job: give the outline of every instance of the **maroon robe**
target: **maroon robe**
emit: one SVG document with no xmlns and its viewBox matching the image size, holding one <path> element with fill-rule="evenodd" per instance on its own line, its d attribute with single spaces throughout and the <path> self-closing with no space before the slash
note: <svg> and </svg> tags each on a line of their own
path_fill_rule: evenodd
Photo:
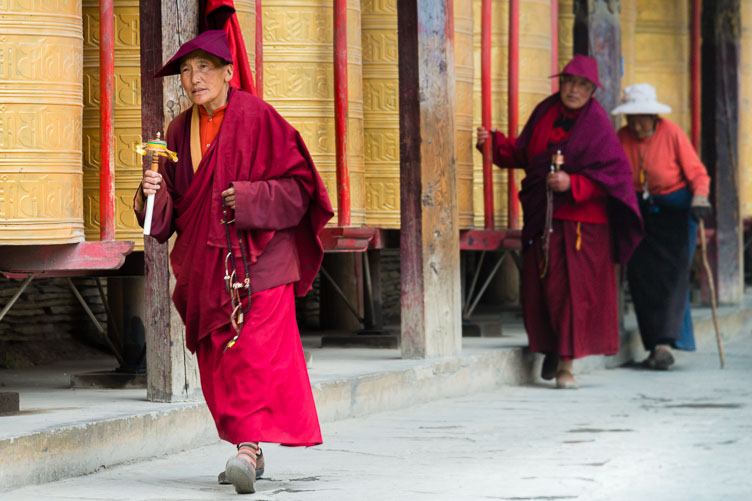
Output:
<svg viewBox="0 0 752 501">
<path fill-rule="evenodd" d="M 168 148 L 178 153 L 178 162 L 163 161 L 160 169 L 165 187 L 156 194 L 151 236 L 164 243 L 175 230 L 179 234 L 170 256 L 176 280 L 173 301 L 186 326 L 186 345 L 194 353 L 199 340 L 214 330 L 229 323 L 230 299 L 224 288 L 224 262 L 227 246 L 222 216 L 222 192 L 232 184 L 236 190 L 235 229 L 242 232 L 250 270 L 253 293 L 293 281 L 295 294 L 301 296 L 309 290 L 322 260 L 323 251 L 318 234 L 333 214 L 323 183 L 299 134 L 268 104 L 243 91 L 232 89 L 220 131 L 204 155 L 195 174 L 192 167 L 190 142 L 191 108 L 171 121 L 167 134 Z M 243 261 L 236 231 L 231 231 L 231 240 L 237 268 L 243 279 Z M 138 222 L 143 225 L 143 214 L 137 211 Z"/>
<path fill-rule="evenodd" d="M 619 348 L 617 289 L 614 261 L 626 262 L 639 241 L 642 230 L 642 222 L 631 185 L 631 170 L 607 116 L 599 103 L 594 98 L 582 108 L 568 137 L 560 143 L 546 145 L 540 138 L 549 138 L 552 123 L 549 110 L 560 102 L 557 94 L 543 101 L 534 111 L 518 140 L 514 144 L 498 132 L 494 140 L 494 162 L 502 166 L 525 168 L 526 175 L 520 196 L 524 213 L 523 240 L 522 295 L 525 324 L 531 351 L 557 354 L 565 360 L 596 354 L 616 354 Z M 574 176 L 584 176 L 599 186 L 606 195 L 608 224 L 601 224 L 578 221 L 554 219 L 550 243 L 548 272 L 542 279 L 538 274 L 543 260 L 541 236 L 545 226 L 546 198 L 545 180 L 548 173 L 552 154 L 560 149 L 566 155 L 563 170 Z M 575 199 L 572 190 L 565 193 L 554 193 L 554 211 L 567 204 L 590 202 Z"/>
<path fill-rule="evenodd" d="M 186 346 L 193 352 L 197 352 L 204 394 L 218 426 L 219 436 L 230 441 L 269 441 L 297 445 L 311 445 L 322 442 L 295 317 L 293 292 L 304 295 L 310 288 L 324 254 L 318 234 L 333 214 L 326 191 L 300 135 L 270 105 L 243 91 L 231 89 L 220 130 L 202 158 L 194 175 L 191 156 L 191 109 L 172 120 L 167 133 L 168 148 L 178 153 L 178 163 L 167 161 L 162 164 L 163 186 L 156 196 L 151 236 L 164 243 L 174 231 L 178 234 L 170 258 L 176 280 L 173 301 L 186 326 Z M 229 323 L 231 304 L 223 279 L 227 242 L 222 217 L 222 192 L 231 185 L 236 189 L 236 211 L 229 216 L 237 221 L 231 225 L 231 243 L 240 280 L 246 276 L 238 238 L 243 240 L 253 294 L 251 307 L 237 344 L 223 353 L 224 347 L 234 333 Z M 144 215 L 137 211 L 140 224 Z"/>
</svg>

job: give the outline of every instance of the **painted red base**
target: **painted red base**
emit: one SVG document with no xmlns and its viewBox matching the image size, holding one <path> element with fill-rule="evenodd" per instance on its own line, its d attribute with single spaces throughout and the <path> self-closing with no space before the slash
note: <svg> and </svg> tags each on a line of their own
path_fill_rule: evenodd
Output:
<svg viewBox="0 0 752 501">
<path fill-rule="evenodd" d="M 468 230 L 460 232 L 460 250 L 484 250 L 488 251 L 501 249 L 516 250 L 521 250 L 521 234 L 520 230 Z"/>
<path fill-rule="evenodd" d="M 91 274 L 101 274 L 102 271 L 119 269 L 124 263 L 126 256 L 132 252 L 135 244 L 130 241 L 104 241 L 100 242 L 84 242 L 77 244 L 50 245 L 14 246 L 0 246 L 0 273 L 8 278 L 22 278 L 32 274 L 46 277 L 59 276 L 75 276 Z"/>
</svg>

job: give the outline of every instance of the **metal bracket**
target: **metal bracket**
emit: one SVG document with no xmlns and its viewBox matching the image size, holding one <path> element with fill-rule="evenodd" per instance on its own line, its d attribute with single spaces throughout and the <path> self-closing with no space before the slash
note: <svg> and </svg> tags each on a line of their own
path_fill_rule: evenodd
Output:
<svg viewBox="0 0 752 501">
<path fill-rule="evenodd" d="M 358 311 L 352 304 L 349 299 L 346 295 L 341 289 L 331 275 L 327 272 L 323 266 L 321 266 L 320 269 L 321 274 L 328 280 L 333 287 L 335 291 L 342 299 L 347 307 L 356 318 L 362 325 L 365 325 L 365 319 L 359 315 Z"/>
<path fill-rule="evenodd" d="M 482 266 L 485 258 L 486 251 L 482 252 L 480 260 L 478 264 L 470 287 L 468 291 L 466 301 L 463 309 L 462 318 L 467 319 L 471 316 L 481 298 L 490 284 L 493 278 L 509 253 L 513 251 L 504 250 L 490 272 L 477 294 L 473 297 Z"/>
<path fill-rule="evenodd" d="M 111 341 L 104 328 L 98 320 L 70 278 L 66 277 L 67 282 L 74 295 L 80 303 L 100 334 L 108 345 L 121 366 L 125 366 L 124 359 L 112 341 Z M 105 307 L 108 312 L 110 311 L 109 304 L 105 301 Z M 103 291 L 98 281 L 98 285 L 100 290 L 100 294 L 103 295 Z"/>
<path fill-rule="evenodd" d="M 6 305 L 0 312 L 0 322 L 12 307 L 33 279 L 35 275 L 29 275 L 22 283 L 18 290 Z"/>
</svg>

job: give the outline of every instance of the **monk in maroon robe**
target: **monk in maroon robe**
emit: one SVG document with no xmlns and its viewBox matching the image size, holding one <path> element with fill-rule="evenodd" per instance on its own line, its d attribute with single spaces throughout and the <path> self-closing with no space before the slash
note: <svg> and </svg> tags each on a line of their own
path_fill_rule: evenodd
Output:
<svg viewBox="0 0 752 501">
<path fill-rule="evenodd" d="M 324 255 L 318 234 L 333 214 L 323 183 L 298 132 L 266 103 L 247 92 L 228 86 L 233 76 L 232 57 L 224 31 L 209 30 L 183 45 L 178 52 L 155 76 L 180 74 L 182 85 L 194 105 L 170 122 L 166 137 L 167 147 L 178 154 L 178 162 L 163 161 L 159 173 L 147 170 L 133 204 L 142 226 L 145 195 L 156 193 L 151 236 L 164 243 L 174 232 L 177 236 L 170 258 L 176 282 L 172 299 L 186 326 L 186 346 L 197 355 L 203 392 L 221 438 L 238 446 L 238 454 L 227 462 L 223 479 L 241 493 L 254 492 L 255 477 L 263 470 L 259 441 L 295 446 L 310 446 L 322 443 L 320 430 L 295 316 L 294 294 L 303 295 L 309 290 Z M 240 309 L 246 313 L 234 312 L 238 330 L 232 325 L 233 304 L 225 283 L 226 268 L 234 269 L 240 288 Z"/>
<path fill-rule="evenodd" d="M 524 168 L 526 174 L 519 197 L 523 207 L 522 299 L 525 325 L 531 351 L 546 353 L 541 376 L 545 379 L 556 379 L 556 388 L 578 388 L 572 369 L 574 359 L 595 354 L 615 355 L 619 348 L 617 297 L 617 282 L 614 262 L 626 263 L 641 238 L 642 222 L 631 182 L 631 169 L 606 112 L 593 96 L 599 84 L 596 60 L 577 54 L 560 75 L 560 91 L 542 102 L 536 107 L 516 142 L 492 129 L 494 163 L 505 168 Z M 564 155 L 563 169 L 551 173 L 552 157 L 559 151 Z M 478 148 L 489 139 L 489 131 L 478 128 Z M 552 199 L 550 222 L 546 219 L 549 195 Z"/>
</svg>

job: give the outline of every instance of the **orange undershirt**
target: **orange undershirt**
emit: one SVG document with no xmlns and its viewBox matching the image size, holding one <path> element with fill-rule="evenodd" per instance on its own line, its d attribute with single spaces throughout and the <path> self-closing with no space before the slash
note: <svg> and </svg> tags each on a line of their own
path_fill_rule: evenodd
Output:
<svg viewBox="0 0 752 501">
<path fill-rule="evenodd" d="M 203 106 L 198 106 L 200 119 L 199 126 L 199 132 L 201 143 L 202 157 L 206 152 L 219 131 L 227 104 L 225 105 L 215 110 L 213 115 L 210 115 Z"/>
</svg>

